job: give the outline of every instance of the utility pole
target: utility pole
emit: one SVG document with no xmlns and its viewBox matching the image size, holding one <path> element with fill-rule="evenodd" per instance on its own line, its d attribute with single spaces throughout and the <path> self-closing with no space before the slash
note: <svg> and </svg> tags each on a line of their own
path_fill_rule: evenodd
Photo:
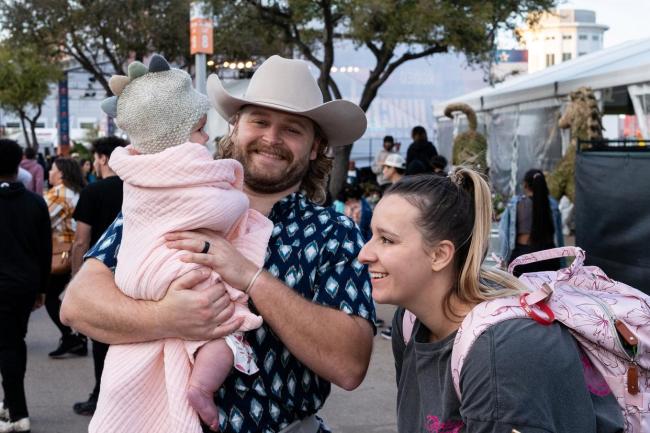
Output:
<svg viewBox="0 0 650 433">
<path fill-rule="evenodd" d="M 212 11 L 210 6 L 202 1 L 198 1 L 190 3 L 190 50 L 191 54 L 195 55 L 195 88 L 200 92 L 206 94 L 206 54 L 213 55 L 213 34 Z"/>
</svg>

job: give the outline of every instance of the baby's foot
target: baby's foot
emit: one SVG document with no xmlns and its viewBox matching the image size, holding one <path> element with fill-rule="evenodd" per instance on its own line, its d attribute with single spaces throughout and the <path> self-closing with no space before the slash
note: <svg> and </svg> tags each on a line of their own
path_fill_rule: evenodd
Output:
<svg viewBox="0 0 650 433">
<path fill-rule="evenodd" d="M 190 406 L 197 412 L 203 422 L 213 431 L 218 431 L 219 424 L 218 411 L 213 399 L 213 394 L 198 387 L 190 385 L 188 389 L 187 395 Z"/>
</svg>

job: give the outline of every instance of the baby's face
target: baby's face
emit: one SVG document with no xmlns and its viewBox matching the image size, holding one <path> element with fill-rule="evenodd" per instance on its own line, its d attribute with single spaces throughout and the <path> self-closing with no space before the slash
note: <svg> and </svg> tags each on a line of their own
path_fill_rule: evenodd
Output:
<svg viewBox="0 0 650 433">
<path fill-rule="evenodd" d="M 203 129 L 206 123 L 207 119 L 207 115 L 204 115 L 194 127 L 189 139 L 192 142 L 205 145 L 208 141 L 209 137 L 207 133 L 205 133 Z"/>
</svg>

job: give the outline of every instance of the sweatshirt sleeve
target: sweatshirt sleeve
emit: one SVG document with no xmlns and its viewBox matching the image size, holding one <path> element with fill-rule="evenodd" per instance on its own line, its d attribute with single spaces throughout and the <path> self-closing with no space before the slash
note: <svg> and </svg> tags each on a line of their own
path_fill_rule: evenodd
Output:
<svg viewBox="0 0 650 433">
<path fill-rule="evenodd" d="M 39 231 L 39 238 L 43 241 L 40 249 L 41 253 L 41 257 L 39 257 L 41 273 L 39 292 L 44 294 L 46 291 L 48 282 L 51 271 L 52 255 L 52 231 L 50 222 L 50 218 L 47 205 L 43 199 L 39 197 L 39 204 L 41 216 L 39 220 L 39 226 L 37 230 Z"/>
</svg>

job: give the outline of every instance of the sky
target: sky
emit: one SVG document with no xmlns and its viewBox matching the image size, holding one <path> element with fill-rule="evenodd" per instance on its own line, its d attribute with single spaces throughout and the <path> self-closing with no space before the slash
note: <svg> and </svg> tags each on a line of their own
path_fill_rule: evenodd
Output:
<svg viewBox="0 0 650 433">
<path fill-rule="evenodd" d="M 604 47 L 607 48 L 629 40 L 650 37 L 650 28 L 648 25 L 648 17 L 650 17 L 650 0 L 571 0 L 560 3 L 559 8 L 588 9 L 596 12 L 596 23 L 608 25 L 610 29 L 606 31 L 604 35 Z"/>
<path fill-rule="evenodd" d="M 596 11 L 596 23 L 610 26 L 604 35 L 604 49 L 629 40 L 650 37 L 650 27 L 647 20 L 650 16 L 650 0 L 559 0 L 558 9 L 584 9 Z M 514 48 L 514 40 L 508 36 L 503 36 L 500 41 L 501 48 Z"/>
</svg>

